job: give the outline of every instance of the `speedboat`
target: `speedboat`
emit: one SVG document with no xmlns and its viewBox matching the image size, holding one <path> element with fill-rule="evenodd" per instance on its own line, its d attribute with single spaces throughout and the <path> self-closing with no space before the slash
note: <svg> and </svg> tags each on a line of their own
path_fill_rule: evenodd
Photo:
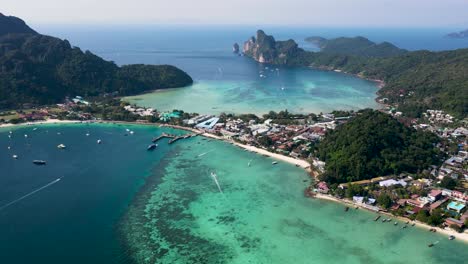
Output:
<svg viewBox="0 0 468 264">
<path fill-rule="evenodd" d="M 148 151 L 150 151 L 154 150 L 157 146 L 156 144 L 150 144 L 147 148 Z"/>
<path fill-rule="evenodd" d="M 63 144 L 60 144 L 56 147 L 60 149 L 64 149 L 67 147 Z"/>
<path fill-rule="evenodd" d="M 97 144 L 101 144 L 102 142 L 101 138 L 100 140 L 99 138 L 97 141 Z"/>
<path fill-rule="evenodd" d="M 13 160 L 14 159 L 17 159 L 19 157 L 16 155 L 12 155 Z"/>
<path fill-rule="evenodd" d="M 38 165 L 46 165 L 46 161 L 42 160 L 33 160 L 33 164 Z"/>
</svg>

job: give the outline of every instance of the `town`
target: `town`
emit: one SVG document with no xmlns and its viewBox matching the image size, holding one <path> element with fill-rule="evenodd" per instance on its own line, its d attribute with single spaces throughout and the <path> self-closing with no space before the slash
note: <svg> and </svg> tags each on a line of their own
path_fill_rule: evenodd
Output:
<svg viewBox="0 0 468 264">
<path fill-rule="evenodd" d="M 228 141 L 255 147 L 292 158 L 309 162 L 312 184 L 304 191 L 308 197 L 327 196 L 376 212 L 386 212 L 431 225 L 444 227 L 463 232 L 468 223 L 468 211 L 466 207 L 468 200 L 468 147 L 467 143 L 468 131 L 466 124 L 439 110 L 429 110 L 419 119 L 404 119 L 401 113 L 388 109 L 381 110 L 391 115 L 407 125 L 419 130 L 430 131 L 444 140 L 436 146 L 446 155 L 446 160 L 439 166 L 434 165 L 417 174 L 402 173 L 397 175 L 377 175 L 371 179 L 332 185 L 320 180 L 319 176 L 324 170 L 325 164 L 314 155 L 315 146 L 328 132 L 347 122 L 357 114 L 352 111 L 338 111 L 322 114 L 293 114 L 286 111 L 268 113 L 260 117 L 252 114 L 235 115 L 231 114 L 203 115 L 176 110 L 168 112 L 160 112 L 151 108 L 140 107 L 109 98 L 105 103 L 89 103 L 79 95 L 57 106 L 14 113 L 1 113 L 0 123 L 17 123 L 44 120 L 48 118 L 89 121 L 121 121 L 145 123 L 156 123 L 180 127 L 203 133 L 208 133 Z"/>
</svg>

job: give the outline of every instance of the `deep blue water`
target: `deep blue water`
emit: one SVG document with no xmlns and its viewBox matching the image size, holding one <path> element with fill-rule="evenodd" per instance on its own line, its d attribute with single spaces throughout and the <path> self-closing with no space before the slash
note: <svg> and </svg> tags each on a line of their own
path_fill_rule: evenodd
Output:
<svg viewBox="0 0 468 264">
<path fill-rule="evenodd" d="M 146 126 L 92 125 L 64 125 L 60 126 L 41 126 L 34 132 L 30 126 L 14 129 L 11 139 L 7 137 L 9 129 L 0 129 L 0 207 L 34 191 L 61 177 L 60 181 L 28 197 L 0 210 L 0 263 L 11 264 L 35 263 L 39 264 L 62 263 L 129 263 L 128 254 L 119 242 L 118 223 L 127 206 L 146 178 L 159 163 L 160 159 L 170 151 L 169 145 L 163 143 L 153 152 L 146 151 L 146 147 L 151 141 L 151 137 L 161 134 L 161 129 Z M 46 166 L 36 166 L 31 162 L 37 158 L 48 162 Z M 125 127 L 134 130 L 134 135 L 125 136 L 126 132 Z M 68 149 L 62 150 L 56 149 L 58 144 L 65 144 Z M 98 145 L 96 139 L 102 139 L 103 143 Z M 18 155 L 18 159 L 14 160 L 11 155 Z"/>
</svg>

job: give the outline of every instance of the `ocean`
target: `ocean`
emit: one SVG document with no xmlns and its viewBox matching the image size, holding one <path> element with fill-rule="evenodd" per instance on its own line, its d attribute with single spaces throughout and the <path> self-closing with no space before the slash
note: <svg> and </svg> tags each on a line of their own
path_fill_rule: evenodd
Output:
<svg viewBox="0 0 468 264">
<path fill-rule="evenodd" d="M 165 140 L 160 141 L 156 150 L 152 152 L 145 150 L 152 138 L 164 132 L 184 133 L 180 131 L 150 126 L 99 124 L 71 124 L 63 125 L 29 126 L 14 129 L 10 139 L 8 129 L 0 129 L 0 166 L 2 170 L 0 182 L 0 257 L 3 263 L 218 263 L 463 263 L 468 257 L 466 244 L 416 227 L 401 228 L 404 224 L 373 222 L 375 214 L 360 209 L 344 212 L 344 206 L 331 202 L 306 198 L 302 193 L 311 180 L 306 172 L 292 165 L 281 162 L 272 166 L 273 159 L 245 151 L 224 142 L 198 137 L 179 141 L 171 145 Z M 31 164 L 34 159 L 45 159 L 48 165 L 38 166 Z M 426 245 L 437 241 L 437 245 L 431 249 Z M 63 150 L 57 148 L 58 143 L 68 147 Z M 13 154 L 19 155 L 17 161 L 12 158 Z M 102 144 L 97 144 L 97 139 L 102 139 Z M 135 132 L 130 135 L 126 128 Z"/>
</svg>

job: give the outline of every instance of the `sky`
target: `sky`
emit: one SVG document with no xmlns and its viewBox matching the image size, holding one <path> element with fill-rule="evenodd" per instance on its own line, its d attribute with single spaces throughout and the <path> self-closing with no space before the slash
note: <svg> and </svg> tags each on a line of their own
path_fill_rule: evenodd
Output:
<svg viewBox="0 0 468 264">
<path fill-rule="evenodd" d="M 0 11 L 6 15 L 18 16 L 27 22 L 33 24 L 203 24 L 288 25 L 370 27 L 468 27 L 468 0 L 1 0 Z"/>
</svg>

